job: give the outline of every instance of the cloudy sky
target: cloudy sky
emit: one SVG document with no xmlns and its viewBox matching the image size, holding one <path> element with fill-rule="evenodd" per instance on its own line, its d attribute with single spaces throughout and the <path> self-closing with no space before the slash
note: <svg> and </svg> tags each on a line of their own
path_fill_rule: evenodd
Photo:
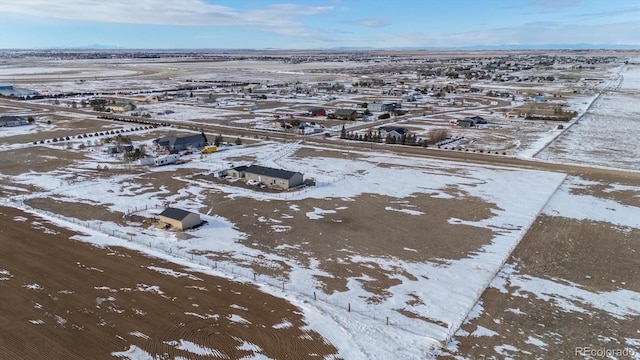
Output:
<svg viewBox="0 0 640 360">
<path fill-rule="evenodd" d="M 0 0 L 0 48 L 30 48 L 81 47 L 96 44 L 126 48 L 187 49 L 209 48 L 296 49 L 355 47 L 391 48 L 396 47 L 461 47 L 514 45 L 573 44 L 640 45 L 640 0 L 383 0 L 229 0 Z"/>
</svg>

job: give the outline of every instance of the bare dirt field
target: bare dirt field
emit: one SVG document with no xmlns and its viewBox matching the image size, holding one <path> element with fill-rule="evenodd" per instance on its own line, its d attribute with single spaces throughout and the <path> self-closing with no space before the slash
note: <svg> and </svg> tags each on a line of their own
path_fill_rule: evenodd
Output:
<svg viewBox="0 0 640 360">
<path fill-rule="evenodd" d="M 261 354 L 270 358 L 309 358 L 322 357 L 335 353 L 335 349 L 316 333 L 305 328 L 299 311 L 285 300 L 264 294 L 254 287 L 199 273 L 190 272 L 174 264 L 122 248 L 103 248 L 70 239 L 75 234 L 31 215 L 12 208 L 0 207 L 2 223 L 13 223 L 12 227 L 0 229 L 3 250 L 0 255 L 0 319 L 5 330 L 0 337 L 0 358 L 7 359 L 112 359 L 119 351 L 132 355 L 136 347 L 161 358 L 181 357 L 190 359 L 223 358 L 232 359 Z"/>
<path fill-rule="evenodd" d="M 626 351 L 619 359 L 635 359 L 640 353 L 640 345 L 632 340 L 640 335 L 640 316 L 632 310 L 630 314 L 618 314 L 614 311 L 606 311 L 596 303 L 584 303 L 575 295 L 564 295 L 556 296 L 550 288 L 541 294 L 530 292 L 511 282 L 508 275 L 503 275 L 507 284 L 503 286 L 493 285 L 486 289 L 479 303 L 483 310 L 481 315 L 471 318 L 464 324 L 456 337 L 456 351 L 447 352 L 439 358 L 499 358 L 503 357 L 584 359 L 576 353 L 576 347 L 585 347 Z M 537 218 L 507 262 L 519 277 L 543 279 L 562 288 L 565 284 L 597 294 L 602 294 L 603 301 L 613 301 L 616 293 L 640 290 L 639 231 L 621 226 L 617 227 L 605 222 L 579 220 L 542 214 Z M 637 193 L 630 194 L 623 191 L 603 193 L 601 185 L 592 185 L 584 192 L 606 198 L 616 197 L 625 202 L 637 202 Z M 621 176 L 598 176 L 590 178 L 605 183 L 630 183 Z"/>
</svg>

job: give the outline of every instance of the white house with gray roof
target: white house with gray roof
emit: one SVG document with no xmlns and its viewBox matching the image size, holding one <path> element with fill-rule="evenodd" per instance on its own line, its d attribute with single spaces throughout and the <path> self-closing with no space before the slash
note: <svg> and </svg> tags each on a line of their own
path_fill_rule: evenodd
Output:
<svg viewBox="0 0 640 360">
<path fill-rule="evenodd" d="M 28 123 L 27 119 L 24 119 L 26 118 L 19 116 L 7 115 L 5 116 L 0 116 L 0 127 L 10 127 L 23 125 L 27 125 Z"/>
<path fill-rule="evenodd" d="M 287 189 L 293 188 L 303 184 L 303 174 L 298 172 L 294 172 L 286 170 L 266 167 L 257 165 L 253 165 L 246 167 L 237 167 L 228 171 L 227 173 L 240 178 L 244 178 L 248 180 L 253 180 L 274 188 Z"/>
</svg>

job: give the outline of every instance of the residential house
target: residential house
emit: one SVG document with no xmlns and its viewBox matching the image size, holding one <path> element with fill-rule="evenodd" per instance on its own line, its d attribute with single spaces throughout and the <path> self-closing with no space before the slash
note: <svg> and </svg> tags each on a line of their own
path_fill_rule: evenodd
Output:
<svg viewBox="0 0 640 360">
<path fill-rule="evenodd" d="M 37 95 L 37 92 L 33 90 L 27 89 L 20 89 L 16 88 L 11 84 L 2 83 L 1 85 L 0 83 L 0 96 L 15 97 L 22 97 L 27 98 L 25 97 L 30 96 Z"/>
<path fill-rule="evenodd" d="M 312 108 L 308 109 L 308 112 L 309 116 L 326 116 L 326 110 L 323 108 L 317 107 Z"/>
<path fill-rule="evenodd" d="M 522 116 L 522 114 L 520 110 L 515 109 L 511 109 L 505 113 L 505 116 L 509 118 L 517 118 Z"/>
<path fill-rule="evenodd" d="M 461 119 L 457 121 L 457 125 L 463 127 L 472 127 L 476 126 L 476 121 L 473 119 L 469 117 L 463 119 Z"/>
<path fill-rule="evenodd" d="M 483 117 L 479 116 L 475 116 L 468 118 L 475 121 L 475 124 L 487 124 L 487 122 Z"/>
<path fill-rule="evenodd" d="M 388 136 L 390 136 L 398 140 L 405 138 L 409 135 L 409 131 L 405 128 L 401 127 L 385 126 L 379 128 L 382 137 L 385 138 Z"/>
<path fill-rule="evenodd" d="M 134 109 L 135 107 L 132 103 L 128 103 L 118 102 L 118 103 L 107 105 L 107 109 L 108 109 L 112 112 L 121 112 L 130 111 Z"/>
<path fill-rule="evenodd" d="M 253 180 L 271 187 L 283 189 L 288 189 L 299 186 L 303 184 L 303 174 L 286 170 L 272 168 L 256 165 L 247 166 L 241 166 L 233 168 L 227 171 L 227 175 L 249 180 Z"/>
<path fill-rule="evenodd" d="M 8 115 L 4 115 L 6 116 L 0 116 L 0 127 L 8 127 L 19 126 L 28 124 L 28 120 L 23 117 L 19 116 Z"/>
<path fill-rule="evenodd" d="M 177 137 L 172 135 L 161 138 L 154 140 L 154 144 L 172 153 L 177 153 L 177 152 L 189 149 L 200 149 L 204 147 L 207 143 L 207 139 L 204 133 L 192 135 L 181 137 Z"/>
<path fill-rule="evenodd" d="M 374 103 L 368 103 L 367 105 L 367 109 L 372 112 L 380 112 L 391 111 L 395 109 L 397 105 L 396 103 L 378 103 L 372 102 Z"/>
<path fill-rule="evenodd" d="M 335 118 L 341 120 L 356 120 L 358 116 L 358 115 L 357 111 L 348 109 L 337 109 L 334 113 Z"/>
<path fill-rule="evenodd" d="M 168 207 L 159 214 L 159 222 L 170 226 L 178 230 L 183 230 L 191 228 L 196 226 L 202 223 L 201 219 L 199 214 L 176 208 Z"/>
<path fill-rule="evenodd" d="M 236 178 L 244 178 L 244 171 L 249 167 L 248 166 L 244 166 L 239 166 L 231 168 L 226 171 L 227 175 L 228 176 Z"/>
</svg>

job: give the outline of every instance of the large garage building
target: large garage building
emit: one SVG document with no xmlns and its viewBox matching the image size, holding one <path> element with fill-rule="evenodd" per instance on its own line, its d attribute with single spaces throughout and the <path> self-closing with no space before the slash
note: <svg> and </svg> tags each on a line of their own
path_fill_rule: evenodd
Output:
<svg viewBox="0 0 640 360">
<path fill-rule="evenodd" d="M 175 229 L 179 230 L 183 230 L 188 229 L 194 227 L 198 225 L 202 222 L 199 214 L 176 208 L 169 207 L 162 211 L 159 215 L 159 222 L 169 225 Z"/>
</svg>

